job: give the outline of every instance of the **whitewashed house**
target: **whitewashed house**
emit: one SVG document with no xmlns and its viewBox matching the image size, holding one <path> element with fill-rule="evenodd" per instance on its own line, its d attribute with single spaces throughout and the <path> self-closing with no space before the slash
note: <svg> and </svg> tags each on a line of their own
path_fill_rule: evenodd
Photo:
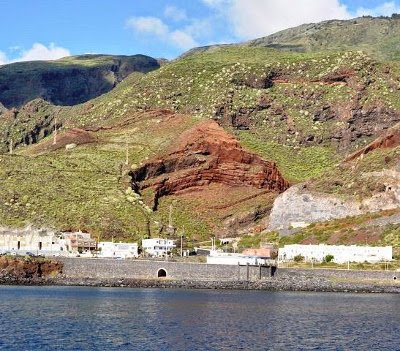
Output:
<svg viewBox="0 0 400 351">
<path fill-rule="evenodd" d="M 35 255 L 54 256 L 64 256 L 75 255 L 79 253 L 88 251 L 95 250 L 97 246 L 96 240 L 92 239 L 89 233 L 76 232 L 74 233 L 68 232 L 62 233 L 49 229 L 37 229 L 29 226 L 23 229 L 0 228 L 0 253 L 6 253 L 24 255 L 31 253 Z"/>
<path fill-rule="evenodd" d="M 125 259 L 132 258 L 138 258 L 138 243 L 126 243 L 118 242 L 120 243 L 108 242 L 99 242 L 98 245 L 99 252 L 98 257 L 111 258 L 121 258 Z"/>
<path fill-rule="evenodd" d="M 174 240 L 165 239 L 159 238 L 156 238 L 152 239 L 143 239 L 142 242 L 142 248 L 144 253 L 151 256 L 156 257 L 161 257 L 171 253 L 171 252 L 176 246 Z"/>
<path fill-rule="evenodd" d="M 21 255 L 25 255 L 27 253 L 31 253 L 37 255 L 67 255 L 68 253 L 65 241 L 60 233 L 47 229 L 36 229 L 31 227 L 27 227 L 23 229 L 18 229 L 0 228 L 0 253 L 13 253 Z"/>
<path fill-rule="evenodd" d="M 324 244 L 314 245 L 305 245 L 295 244 L 293 245 L 285 245 L 284 248 L 279 249 L 278 257 L 279 261 L 292 261 L 297 256 L 303 256 L 306 262 L 323 262 L 327 255 L 332 255 L 333 259 L 332 262 L 339 263 L 356 262 L 360 263 L 365 262 L 373 263 L 392 260 L 393 253 L 392 246 L 381 247 L 365 246 L 359 246 L 353 245 L 349 246 L 343 245 L 328 245 Z"/>
</svg>

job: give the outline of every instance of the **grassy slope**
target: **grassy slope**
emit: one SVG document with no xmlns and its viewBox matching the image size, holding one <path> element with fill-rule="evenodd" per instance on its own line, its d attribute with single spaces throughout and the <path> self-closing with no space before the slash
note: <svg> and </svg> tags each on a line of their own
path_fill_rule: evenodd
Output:
<svg viewBox="0 0 400 351">
<path fill-rule="evenodd" d="M 29 223 L 44 226 L 51 226 L 62 229 L 89 230 L 96 234 L 114 235 L 122 237 L 136 237 L 144 233 L 144 219 L 141 207 L 128 202 L 125 191 L 129 186 L 129 180 L 126 175 L 127 169 L 124 165 L 127 141 L 129 145 L 129 156 L 131 165 L 137 164 L 149 157 L 153 156 L 159 148 L 164 148 L 184 130 L 194 123 L 191 119 L 180 120 L 178 124 L 163 123 L 158 129 L 151 126 L 162 123 L 161 119 L 152 116 L 141 120 L 140 125 L 134 123 L 121 128 L 96 133 L 97 143 L 81 145 L 70 151 L 64 149 L 37 154 L 28 149 L 13 155 L 0 155 L 0 178 L 3 180 L 0 185 L 0 196 L 2 200 L 0 210 L 0 221 L 3 225 L 22 226 Z"/>
<path fill-rule="evenodd" d="M 231 47 L 193 55 L 163 67 L 138 79 L 130 77 L 122 83 L 123 87 L 95 100 L 95 107 L 84 113 L 79 113 L 79 122 L 85 124 L 112 123 L 133 111 L 139 111 L 151 108 L 164 108 L 193 114 L 201 118 L 214 118 L 216 106 L 223 104 L 226 100 L 229 92 L 234 91 L 233 111 L 254 107 L 263 95 L 267 97 L 275 108 L 281 108 L 290 121 L 282 121 L 280 116 L 275 116 L 268 110 L 251 115 L 252 128 L 248 131 L 234 131 L 246 146 L 266 157 L 275 159 L 288 179 L 293 182 L 300 181 L 319 174 L 328 167 L 335 165 L 341 159 L 332 143 L 301 145 L 300 141 L 310 133 L 319 139 L 330 135 L 345 123 L 338 119 L 322 123 L 313 121 L 312 115 L 326 105 L 347 105 L 352 103 L 358 93 L 355 89 L 346 86 L 320 84 L 322 78 L 341 69 L 350 67 L 355 70 L 357 80 L 361 82 L 372 77 L 375 81 L 368 87 L 362 102 L 365 106 L 378 104 L 397 109 L 399 92 L 391 88 L 398 74 L 398 66 L 393 63 L 393 78 L 384 77 L 381 66 L 362 53 L 354 52 L 334 54 L 303 54 L 285 53 L 263 48 Z M 261 76 L 270 71 L 281 71 L 290 81 L 285 84 L 276 84 L 270 89 L 257 89 L 233 84 L 233 80 L 244 79 L 249 76 Z M 349 152 L 365 145 L 372 138 L 361 137 L 343 152 Z M 293 131 L 288 133 L 289 122 Z"/>
<path fill-rule="evenodd" d="M 0 101 L 9 108 L 18 107 L 38 97 L 42 97 L 59 105 L 72 105 L 89 99 L 111 90 L 115 84 L 134 71 L 145 73 L 159 67 L 155 59 L 142 55 L 128 56 L 106 55 L 82 55 L 68 57 L 52 61 L 37 61 L 19 62 L 0 66 Z"/>
<path fill-rule="evenodd" d="M 365 17 L 342 21 L 328 21 L 315 24 L 307 24 L 285 30 L 266 37 L 250 41 L 248 45 L 255 46 L 263 46 L 279 48 L 283 50 L 304 52 L 327 51 L 361 50 L 371 53 L 376 57 L 383 60 L 390 60 L 400 58 L 400 18 L 396 17 L 384 17 L 373 18 L 371 17 Z"/>
<path fill-rule="evenodd" d="M 250 108 L 258 103 L 261 96 L 265 95 L 290 118 L 294 133 L 287 133 L 287 122 L 265 110 L 253 115 L 252 127 L 246 131 L 233 130 L 244 145 L 269 159 L 274 159 L 291 183 L 319 176 L 333 167 L 341 157 L 332 143 L 306 145 L 299 143 L 302 137 L 312 133 L 318 136 L 330 135 L 341 121 L 314 122 L 311 116 L 325 104 L 351 102 L 356 92 L 348 87 L 320 84 L 321 77 L 335 72 L 342 67 L 352 67 L 360 81 L 373 75 L 374 81 L 365 93 L 365 103 L 377 102 L 397 109 L 398 91 L 390 88 L 389 83 L 381 71 L 380 65 L 375 63 L 362 53 L 314 54 L 285 53 L 263 48 L 233 47 L 197 54 L 172 63 L 145 75 L 132 74 L 112 91 L 85 104 L 57 110 L 59 120 L 63 122 L 65 131 L 69 127 L 114 126 L 118 128 L 97 132 L 97 143 L 80 146 L 69 152 L 62 150 L 35 155 L 29 147 L 13 156 L 2 155 L 0 165 L 1 178 L 6 180 L 0 184 L 0 197 L 3 201 L 0 210 L 0 223 L 18 226 L 28 223 L 75 229 L 87 229 L 105 236 L 116 235 L 133 239 L 143 235 L 145 222 L 141 208 L 126 201 L 125 190 L 129 182 L 120 169 L 124 161 L 126 137 L 133 143 L 130 151 L 131 163 L 138 164 L 164 151 L 182 131 L 190 127 L 196 120 L 215 117 L 215 107 L 224 103 L 230 91 L 234 91 L 233 109 Z M 175 224 L 193 236 L 206 237 L 218 230 L 222 221 L 261 205 L 270 205 L 271 199 L 261 197 L 226 211 L 209 209 L 205 205 L 211 198 L 200 196 L 194 200 L 188 196 L 177 199 L 174 217 Z M 255 75 L 260 76 L 272 70 L 282 71 L 289 80 L 287 84 L 276 84 L 270 89 L 260 89 L 237 85 L 233 81 Z M 164 123 L 162 117 L 150 117 L 145 111 L 150 109 L 168 109 L 186 114 L 178 124 Z M 154 232 L 158 228 L 154 221 L 166 223 L 171 198 L 162 200 L 160 211 L 150 217 Z M 364 145 L 369 139 L 361 138 L 347 148 L 342 154 Z M 21 129 L 17 119 L 11 128 L 17 137 Z M 243 193 L 231 194 L 243 199 Z M 304 98 L 311 93 L 314 98 Z"/>
</svg>

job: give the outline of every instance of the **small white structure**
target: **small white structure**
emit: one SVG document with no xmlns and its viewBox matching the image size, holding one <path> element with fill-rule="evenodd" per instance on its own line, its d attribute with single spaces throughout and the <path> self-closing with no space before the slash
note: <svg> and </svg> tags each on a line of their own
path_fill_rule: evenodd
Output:
<svg viewBox="0 0 400 351">
<path fill-rule="evenodd" d="M 142 246 L 144 253 L 154 257 L 159 257 L 164 256 L 172 251 L 172 249 L 176 247 L 174 240 L 165 239 L 159 238 L 156 238 L 152 239 L 143 239 L 142 242 Z"/>
<path fill-rule="evenodd" d="M 130 258 L 138 258 L 138 243 L 126 243 L 118 242 L 120 243 L 108 242 L 99 242 L 98 249 L 100 250 L 99 257 L 110 258 L 121 258 L 125 259 Z"/>
<path fill-rule="evenodd" d="M 312 262 L 323 262 L 327 255 L 331 255 L 335 258 L 331 261 L 336 263 L 359 262 L 357 263 L 368 262 L 373 263 L 385 261 L 391 261 L 393 252 L 392 246 L 382 247 L 362 246 L 350 245 L 352 246 L 340 245 L 328 245 L 324 244 L 314 245 L 305 245 L 295 244 L 293 245 L 285 245 L 284 248 L 279 249 L 279 253 L 278 257 L 279 261 L 289 261 L 294 260 L 295 257 L 300 255 L 303 256 L 305 261 Z"/>
<path fill-rule="evenodd" d="M 27 253 L 46 255 L 64 255 L 68 254 L 65 243 L 61 234 L 47 229 L 36 229 L 31 227 L 27 227 L 23 229 L 18 229 L 0 228 L 0 253 L 13 253 L 23 255 Z"/>
<path fill-rule="evenodd" d="M 232 253 L 225 253 L 214 250 L 212 250 L 207 258 L 207 264 L 235 265 L 263 265 L 267 264 L 269 260 L 267 259 L 255 256 L 249 256 L 240 254 Z"/>
<path fill-rule="evenodd" d="M 97 245 L 96 241 L 90 237 L 90 234 L 81 232 L 71 233 L 62 233 L 49 229 L 37 229 L 29 226 L 23 229 L 0 228 L 0 253 L 13 253 L 23 255 L 30 253 L 35 255 L 56 256 L 64 256 L 75 255 L 79 252 L 83 252 L 95 250 Z"/>
</svg>

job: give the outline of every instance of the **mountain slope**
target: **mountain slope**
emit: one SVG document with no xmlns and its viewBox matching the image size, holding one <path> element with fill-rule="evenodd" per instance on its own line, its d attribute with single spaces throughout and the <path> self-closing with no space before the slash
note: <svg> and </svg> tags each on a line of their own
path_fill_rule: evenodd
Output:
<svg viewBox="0 0 400 351">
<path fill-rule="evenodd" d="M 341 161 L 379 137 L 400 121 L 400 67 L 398 62 L 381 62 L 362 52 L 308 53 L 284 52 L 272 49 L 243 46 L 230 46 L 193 54 L 144 75 L 132 74 L 109 92 L 85 103 L 70 107 L 57 107 L 39 99 L 21 108 L 5 112 L 0 119 L 2 152 L 8 151 L 11 140 L 15 150 L 13 155 L 2 155 L 0 165 L 1 178 L 7 181 L 0 183 L 0 197 L 8 200 L 0 207 L 0 221 L 8 225 L 20 226 L 28 223 L 53 226 L 57 228 L 86 229 L 105 237 L 116 236 L 134 239 L 147 235 L 164 235 L 169 226 L 170 212 L 173 226 L 193 238 L 204 239 L 212 235 L 240 235 L 245 232 L 266 230 L 274 200 L 285 187 L 258 188 L 245 181 L 263 178 L 263 165 L 274 164 L 284 184 L 295 185 L 309 180 L 313 192 L 330 193 L 328 188 L 318 190 L 318 180 L 330 179 L 328 175 L 348 177 L 350 166 L 337 175 L 337 166 Z M 192 138 L 189 143 L 180 143 L 183 135 L 199 135 L 200 126 L 206 121 L 223 128 L 230 137 L 221 138 L 219 132 L 204 140 L 211 140 L 223 150 L 226 140 L 237 140 L 247 156 L 257 154 L 262 161 L 237 164 L 212 153 Z M 52 133 L 56 126 L 58 131 L 57 143 L 53 145 Z M 358 187 L 353 189 L 353 196 L 365 196 Z M 165 196 L 157 196 L 157 191 L 162 191 Z M 139 171 L 149 176 L 138 176 Z"/>
<path fill-rule="evenodd" d="M 380 59 L 392 60 L 400 58 L 400 15 L 394 15 L 391 17 L 363 17 L 350 20 L 333 20 L 312 24 L 307 24 L 281 31 L 266 37 L 250 41 L 247 45 L 275 48 L 280 50 L 300 52 L 342 51 L 345 50 L 362 50 L 371 54 Z"/>
<path fill-rule="evenodd" d="M 0 102 L 7 108 L 19 107 L 36 98 L 41 98 L 56 105 L 75 105 L 89 100 L 111 90 L 117 84 L 134 71 L 145 73 L 159 68 L 159 63 L 153 58 L 141 55 L 129 56 L 95 55 L 82 55 L 69 57 L 54 61 L 43 61 L 21 62 L 0 66 Z"/>
</svg>

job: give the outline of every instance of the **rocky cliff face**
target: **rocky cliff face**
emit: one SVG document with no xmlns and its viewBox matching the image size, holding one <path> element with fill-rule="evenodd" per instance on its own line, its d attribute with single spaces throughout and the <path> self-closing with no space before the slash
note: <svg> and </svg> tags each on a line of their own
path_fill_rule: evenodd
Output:
<svg viewBox="0 0 400 351">
<path fill-rule="evenodd" d="M 312 193 L 300 184 L 292 187 L 281 195 L 275 200 L 273 208 L 271 212 L 269 224 L 269 230 L 274 231 L 274 230 L 285 231 L 291 227 L 304 226 L 315 222 L 319 222 L 339 218 L 343 218 L 347 216 L 354 216 L 362 214 L 361 203 L 354 201 L 345 201 L 338 197 L 324 194 Z"/>
<path fill-rule="evenodd" d="M 131 173 L 133 188 L 138 192 L 151 187 L 155 191 L 153 209 L 157 209 L 158 201 L 160 197 L 190 190 L 200 189 L 212 183 L 218 183 L 234 187 L 252 187 L 278 193 L 287 189 L 290 184 L 283 178 L 274 162 L 266 161 L 260 157 L 243 149 L 235 138 L 226 133 L 216 122 L 208 121 L 200 124 L 183 134 L 169 154 L 162 158 L 147 163 Z"/>
<path fill-rule="evenodd" d="M 63 263 L 51 260 L 37 259 L 11 258 L 13 257 L 2 256 L 4 257 L 0 257 L 0 278 L 27 279 L 47 277 L 54 277 L 62 272 Z"/>
<path fill-rule="evenodd" d="M 158 61 L 150 57 L 141 55 L 129 56 L 84 55 L 53 61 L 43 62 L 39 61 L 15 63 L 0 67 L 0 102 L 8 108 L 19 107 L 36 98 L 41 98 L 56 105 L 74 105 L 85 102 L 109 91 L 132 72 L 139 72 L 146 73 L 160 67 Z"/>
<path fill-rule="evenodd" d="M 278 197 L 275 201 L 270 215 L 269 226 L 269 230 L 273 231 L 277 230 L 284 234 L 289 229 L 295 227 L 302 227 L 314 223 L 371 213 L 388 210 L 392 210 L 400 208 L 400 171 L 393 169 L 379 172 L 364 173 L 362 177 L 365 182 L 371 179 L 382 184 L 382 188 L 371 196 L 361 199 L 357 196 L 345 197 L 311 191 L 304 185 L 297 185 L 292 187 Z"/>
</svg>

